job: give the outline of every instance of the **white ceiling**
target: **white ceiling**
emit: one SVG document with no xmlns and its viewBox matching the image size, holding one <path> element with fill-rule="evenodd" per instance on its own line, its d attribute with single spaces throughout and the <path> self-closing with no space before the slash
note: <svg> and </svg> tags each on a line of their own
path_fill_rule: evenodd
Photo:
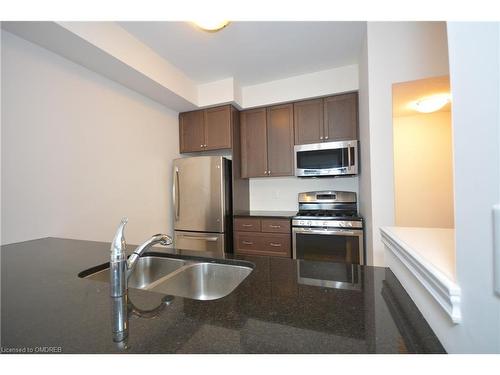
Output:
<svg viewBox="0 0 500 375">
<path fill-rule="evenodd" d="M 204 83 L 232 77 L 244 86 L 357 63 L 365 28 L 366 22 L 233 22 L 221 31 L 214 33 L 205 32 L 186 22 L 149 22 L 118 22 L 122 27 L 182 71 L 197 83 Z"/>
</svg>

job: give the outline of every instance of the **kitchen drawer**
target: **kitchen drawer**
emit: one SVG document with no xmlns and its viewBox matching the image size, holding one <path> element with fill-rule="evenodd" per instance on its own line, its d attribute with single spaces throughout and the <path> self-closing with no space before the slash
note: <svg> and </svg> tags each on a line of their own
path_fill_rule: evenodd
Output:
<svg viewBox="0 0 500 375">
<path fill-rule="evenodd" d="M 235 250 L 240 251 L 253 251 L 251 252 L 262 250 L 263 246 L 263 240 L 261 236 L 260 238 L 260 233 L 242 232 L 236 232 L 235 237 Z"/>
<path fill-rule="evenodd" d="M 261 231 L 263 232 L 278 233 L 291 233 L 291 225 L 290 220 L 286 219 L 261 219 Z"/>
<path fill-rule="evenodd" d="M 261 220 L 257 218 L 246 218 L 238 217 L 234 219 L 234 229 L 237 231 L 261 232 Z"/>
<path fill-rule="evenodd" d="M 290 235 L 286 234 L 264 234 L 262 240 L 262 246 L 263 244 L 262 250 L 271 253 L 276 256 L 291 257 L 290 240 Z"/>
<path fill-rule="evenodd" d="M 291 257 L 290 239 L 290 235 L 286 234 L 265 233 L 253 232 L 235 232 L 235 237 L 234 241 L 235 245 L 234 251 L 238 254 L 259 255 L 268 256 Z"/>
</svg>

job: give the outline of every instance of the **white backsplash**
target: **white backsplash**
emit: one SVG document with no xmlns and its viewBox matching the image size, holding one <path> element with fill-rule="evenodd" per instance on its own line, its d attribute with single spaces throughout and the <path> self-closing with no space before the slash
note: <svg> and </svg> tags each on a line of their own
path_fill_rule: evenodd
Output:
<svg viewBox="0 0 500 375">
<path fill-rule="evenodd" d="M 315 178 L 278 177 L 274 178 L 254 178 L 250 179 L 250 210 L 276 210 L 297 211 L 298 206 L 297 199 L 300 192 L 327 190 L 352 191 L 358 193 L 358 177 L 324 178 Z"/>
</svg>

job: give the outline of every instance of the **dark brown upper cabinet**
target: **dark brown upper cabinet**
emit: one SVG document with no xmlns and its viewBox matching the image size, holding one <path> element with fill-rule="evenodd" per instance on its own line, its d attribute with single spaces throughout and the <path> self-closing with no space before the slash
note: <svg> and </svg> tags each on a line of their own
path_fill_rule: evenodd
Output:
<svg viewBox="0 0 500 375">
<path fill-rule="evenodd" d="M 210 150 L 231 148 L 231 107 L 229 106 L 205 109 L 205 149 Z"/>
<path fill-rule="evenodd" d="M 357 93 L 348 93 L 319 99 L 303 101 L 294 103 L 294 118 L 295 144 L 305 144 L 346 140 L 353 140 L 357 139 L 358 118 L 358 98 Z"/>
<path fill-rule="evenodd" d="M 179 114 L 179 125 L 180 147 L 180 152 L 192 152 L 204 150 L 205 136 L 204 131 L 205 127 L 204 122 L 204 111 L 193 111 Z"/>
<path fill-rule="evenodd" d="M 229 149 L 232 147 L 232 109 L 230 105 L 195 111 L 182 113 L 179 116 L 180 153 L 210 150 Z"/>
<path fill-rule="evenodd" d="M 329 97 L 324 99 L 324 125 L 325 133 L 324 140 L 329 141 L 353 140 L 357 139 L 358 117 L 358 97 L 357 93 L 350 93 Z"/>
<path fill-rule="evenodd" d="M 241 134 L 241 174 L 243 178 L 254 177 L 262 177 L 267 176 L 267 131 L 266 108 L 260 108 L 257 109 L 240 112 Z"/>
<path fill-rule="evenodd" d="M 294 174 L 293 148 L 294 144 L 293 125 L 293 104 L 287 104 L 267 108 L 267 140 L 268 176 L 290 176 Z"/>
<path fill-rule="evenodd" d="M 294 122 L 295 144 L 303 144 L 318 143 L 322 141 L 324 136 L 323 117 L 323 99 L 316 99 L 314 100 L 308 100 L 294 103 Z"/>
<path fill-rule="evenodd" d="M 242 177 L 246 178 L 253 177 L 288 176 L 293 175 L 293 104 L 282 105 L 265 108 L 260 108 L 241 112 L 241 149 Z"/>
</svg>

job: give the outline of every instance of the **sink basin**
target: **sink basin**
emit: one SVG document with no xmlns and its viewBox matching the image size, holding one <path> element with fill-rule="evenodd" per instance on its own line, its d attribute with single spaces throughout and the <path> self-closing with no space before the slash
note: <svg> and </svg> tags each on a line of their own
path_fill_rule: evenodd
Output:
<svg viewBox="0 0 500 375">
<path fill-rule="evenodd" d="M 148 289 L 148 286 L 154 283 L 182 267 L 187 263 L 183 260 L 179 259 L 149 256 L 139 258 L 139 259 L 135 268 L 128 281 L 128 285 L 130 288 L 143 289 Z M 105 268 L 105 269 L 82 277 L 89 279 L 105 282 L 109 282 L 110 279 L 109 268 Z"/>
<path fill-rule="evenodd" d="M 232 292 L 253 270 L 253 264 L 246 262 L 234 262 L 237 264 L 219 263 L 212 261 L 208 262 L 203 260 L 181 259 L 157 256 L 144 256 L 138 259 L 137 265 L 129 279 L 128 288 L 148 290 L 165 294 L 200 300 L 212 300 L 221 298 Z M 104 282 L 109 282 L 109 267 L 82 271 L 78 277 Z"/>
<path fill-rule="evenodd" d="M 233 291 L 252 271 L 252 267 L 213 263 L 195 263 L 184 267 L 174 274 L 165 282 L 153 286 L 148 290 L 199 300 L 212 300 L 224 297 Z"/>
</svg>

